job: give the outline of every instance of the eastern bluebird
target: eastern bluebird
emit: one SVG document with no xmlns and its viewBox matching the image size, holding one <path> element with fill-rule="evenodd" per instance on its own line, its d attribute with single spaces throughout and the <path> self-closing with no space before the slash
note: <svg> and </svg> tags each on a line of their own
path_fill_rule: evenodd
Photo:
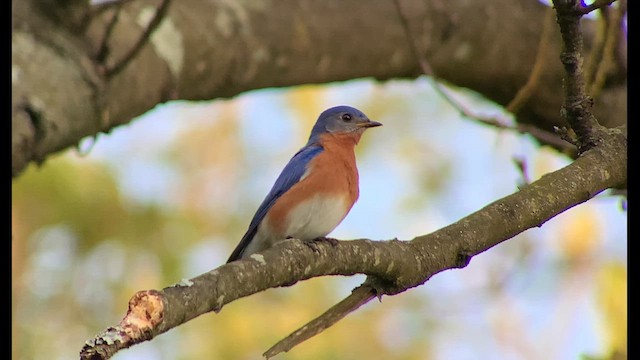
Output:
<svg viewBox="0 0 640 360">
<path fill-rule="evenodd" d="M 322 239 L 334 229 L 343 220 L 358 198 L 359 194 L 358 173 L 355 157 L 354 148 L 367 128 L 381 126 L 381 123 L 369 120 L 367 116 L 357 109 L 347 106 L 336 106 L 322 112 L 312 130 L 307 144 L 294 155 L 278 177 L 270 191 L 259 207 L 250 224 L 247 231 L 226 262 L 231 262 L 264 250 L 288 238 L 295 238 L 307 242 Z"/>
</svg>

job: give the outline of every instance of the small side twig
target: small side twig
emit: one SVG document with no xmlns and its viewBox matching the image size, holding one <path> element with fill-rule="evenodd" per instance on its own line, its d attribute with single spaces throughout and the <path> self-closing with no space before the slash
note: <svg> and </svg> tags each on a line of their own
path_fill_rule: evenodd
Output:
<svg viewBox="0 0 640 360">
<path fill-rule="evenodd" d="M 95 60 L 102 64 L 108 55 L 109 50 L 108 43 L 117 22 L 119 18 L 121 12 L 122 4 L 118 2 L 115 6 L 115 8 L 105 30 L 103 37 L 100 42 L 100 45 L 97 52 L 96 51 Z"/>
<path fill-rule="evenodd" d="M 604 85 L 606 79 L 614 65 L 615 59 L 615 51 L 618 44 L 621 28 L 621 23 L 626 10 L 627 0 L 620 0 L 616 9 L 611 15 L 606 23 L 606 35 L 603 46 L 601 59 L 598 65 L 592 82 L 588 88 L 588 92 L 593 98 L 597 98 Z"/>
<path fill-rule="evenodd" d="M 526 160 L 520 157 L 516 157 L 512 159 L 512 160 L 520 172 L 522 176 L 522 180 L 520 182 L 519 180 L 518 188 L 521 188 L 531 183 L 530 177 L 528 173 L 527 168 Z"/>
<path fill-rule="evenodd" d="M 554 127 L 554 131 L 565 141 L 574 145 L 577 147 L 579 144 L 578 138 L 577 140 L 576 135 L 570 128 L 562 127 Z"/>
<path fill-rule="evenodd" d="M 500 118 L 483 116 L 472 112 L 459 102 L 454 99 L 447 91 L 445 87 L 434 73 L 431 66 L 424 56 L 421 56 L 414 39 L 407 20 L 399 0 L 394 0 L 394 4 L 398 13 L 401 24 L 406 34 L 411 52 L 417 60 L 423 73 L 432 79 L 432 84 L 437 93 L 464 117 L 474 120 L 486 125 L 530 135 L 542 143 L 551 145 L 564 153 L 571 154 L 575 152 L 573 145 L 564 141 L 555 134 L 538 128 L 534 126 L 525 124 L 518 124 L 514 126 L 508 125 L 508 121 Z M 528 80 L 524 90 L 516 96 L 517 100 L 513 101 L 511 107 L 515 112 L 523 104 L 535 87 L 542 72 L 544 54 L 539 54 L 534 66 L 534 70 Z M 543 35 L 539 44 L 539 48 L 546 52 L 546 37 L 550 35 Z M 549 30 L 553 27 L 545 25 Z"/>
<path fill-rule="evenodd" d="M 100 14 L 105 11 L 109 10 L 115 6 L 119 7 L 129 2 L 131 2 L 134 0 L 111 0 L 109 1 L 105 1 L 95 4 L 92 5 L 91 14 L 91 16 L 96 16 Z"/>
<path fill-rule="evenodd" d="M 148 41 L 151 35 L 160 23 L 166 13 L 170 3 L 170 0 L 163 0 L 150 22 L 136 42 L 122 58 L 116 61 L 114 65 L 105 69 L 105 74 L 107 78 L 114 76 L 126 66 L 142 48 Z"/>
<path fill-rule="evenodd" d="M 593 11 L 598 9 L 609 5 L 615 1 L 616 0 L 597 0 L 592 3 L 592 4 L 585 6 L 581 6 L 578 10 L 580 14 L 585 15 Z"/>
<path fill-rule="evenodd" d="M 597 69 L 599 63 L 602 56 L 605 40 L 607 36 L 609 12 L 607 6 L 600 9 L 601 16 L 596 22 L 597 27 L 592 46 L 590 51 L 585 61 L 584 68 L 585 81 L 587 82 L 587 86 L 590 87 Z"/>
<path fill-rule="evenodd" d="M 543 29 L 538 46 L 534 65 L 524 86 L 520 88 L 514 97 L 506 107 L 507 111 L 515 115 L 531 96 L 536 88 L 544 70 L 546 55 L 547 55 L 554 22 L 554 13 L 552 8 L 548 7 L 546 10 L 543 22 Z"/>
<path fill-rule="evenodd" d="M 271 358 L 276 355 L 282 352 L 287 352 L 297 345 L 328 328 L 349 314 L 376 297 L 376 292 L 372 287 L 363 284 L 353 290 L 351 294 L 318 317 L 290 334 L 267 350 L 263 355 L 267 359 Z"/>
</svg>

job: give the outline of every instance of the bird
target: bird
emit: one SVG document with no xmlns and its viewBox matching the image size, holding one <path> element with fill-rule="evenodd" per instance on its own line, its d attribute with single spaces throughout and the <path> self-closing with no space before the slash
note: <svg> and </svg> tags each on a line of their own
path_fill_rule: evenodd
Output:
<svg viewBox="0 0 640 360">
<path fill-rule="evenodd" d="M 311 246 L 316 241 L 326 240 L 335 245 L 337 240 L 325 237 L 342 222 L 359 197 L 359 177 L 354 150 L 364 132 L 369 128 L 381 126 L 381 123 L 371 120 L 361 111 L 348 105 L 339 105 L 324 110 L 318 117 L 311 131 L 307 142 L 287 163 L 257 210 L 250 223 L 246 232 L 228 259 L 227 263 L 246 258 L 269 248 L 279 242 L 292 238 L 299 239 Z"/>
</svg>

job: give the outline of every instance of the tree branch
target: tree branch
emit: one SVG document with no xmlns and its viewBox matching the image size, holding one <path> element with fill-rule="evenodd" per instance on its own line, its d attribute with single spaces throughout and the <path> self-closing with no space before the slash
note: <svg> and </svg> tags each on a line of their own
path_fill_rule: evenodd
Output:
<svg viewBox="0 0 640 360">
<path fill-rule="evenodd" d="M 583 15 L 585 15 L 595 10 L 599 9 L 603 7 L 608 6 L 616 0 L 596 0 L 591 4 L 586 6 L 582 6 L 579 8 L 579 12 Z"/>
<path fill-rule="evenodd" d="M 112 77 L 120 72 L 136 55 L 145 44 L 148 43 L 150 36 L 160 23 L 165 15 L 170 4 L 170 0 L 162 0 L 161 4 L 158 7 L 153 17 L 136 42 L 126 53 L 111 66 L 105 68 L 105 76 L 108 78 Z"/>
<path fill-rule="evenodd" d="M 465 267 L 472 257 L 532 227 L 539 227 L 553 217 L 607 189 L 627 185 L 627 136 L 619 129 L 603 130 L 590 111 L 583 78 L 581 52 L 582 41 L 579 24 L 581 14 L 575 1 L 555 1 L 564 44 L 561 60 L 567 73 L 565 80 L 565 109 L 569 123 L 578 135 L 581 156 L 569 165 L 521 188 L 518 192 L 497 201 L 447 227 L 430 234 L 417 237 L 410 241 L 386 241 L 354 240 L 331 246 L 320 243 L 314 252 L 297 240 L 283 242 L 261 254 L 253 254 L 250 259 L 230 263 L 192 279 L 158 291 L 145 291 L 137 293 L 131 300 L 128 313 L 117 326 L 109 328 L 95 338 L 87 342 L 81 351 L 81 359 L 107 359 L 119 350 L 150 339 L 204 313 L 220 311 L 224 305 L 239 298 L 273 287 L 286 286 L 317 276 L 367 274 L 369 279 L 348 297 L 305 326 L 291 334 L 265 352 L 265 357 L 272 357 L 319 333 L 376 296 L 394 295 L 423 284 L 432 276 L 444 270 Z"/>
<path fill-rule="evenodd" d="M 293 285 L 298 281 L 326 275 L 340 275 L 349 276 L 362 273 L 378 279 L 374 286 L 377 296 L 397 294 L 422 284 L 438 272 L 465 266 L 472 257 L 530 228 L 538 227 L 553 217 L 607 189 L 627 183 L 627 139 L 619 132 L 607 132 L 605 141 L 584 153 L 570 165 L 546 175 L 515 193 L 497 201 L 447 227 L 430 234 L 417 237 L 410 241 L 376 241 L 364 240 L 342 241 L 335 246 L 320 243 L 315 252 L 298 240 L 285 241 L 260 254 L 255 254 L 249 259 L 223 265 L 209 272 L 158 291 L 142 292 L 135 295 L 130 303 L 133 307 L 118 325 L 109 328 L 85 344 L 80 354 L 81 359 L 107 359 L 119 350 L 150 339 L 207 312 L 218 312 L 227 304 L 235 300 L 270 288 Z M 359 306 L 363 301 L 354 301 L 330 316 L 335 320 L 324 320 L 310 332 L 302 332 L 300 339 L 314 335 Z M 295 339 L 290 344 L 269 352 L 271 356 L 280 350 L 290 349 Z M 371 298 L 367 295 L 359 299 Z"/>
<path fill-rule="evenodd" d="M 302 342 L 318 334 L 331 326 L 349 314 L 376 297 L 377 293 L 375 288 L 367 284 L 363 284 L 353 290 L 350 295 L 329 309 L 319 317 L 311 321 L 274 345 L 265 352 L 263 356 L 268 359 L 282 352 L 286 352 Z"/>
<path fill-rule="evenodd" d="M 535 62 L 527 81 L 518 91 L 512 100 L 506 105 L 506 110 L 515 115 L 532 96 L 534 91 L 538 85 L 542 76 L 548 56 L 550 40 L 553 33 L 553 28 L 554 12 L 552 8 L 547 8 L 543 22 L 543 29 L 537 49 Z"/>
<path fill-rule="evenodd" d="M 562 109 L 563 116 L 576 134 L 578 139 L 578 149 L 580 153 L 596 145 L 600 138 L 599 132 L 604 131 L 592 113 L 593 99 L 587 96 L 583 68 L 583 59 L 582 52 L 583 40 L 580 28 L 580 20 L 583 14 L 579 0 L 553 0 L 557 13 L 557 20 L 563 40 L 563 48 L 560 58 L 566 73 L 564 80 L 564 103 Z"/>
<path fill-rule="evenodd" d="M 99 7 L 110 11 L 90 11 L 88 0 L 69 2 L 74 14 L 92 14 L 86 31 L 69 31 L 41 12 L 36 0 L 14 1 L 12 12 L 12 173 L 14 179 L 31 163 L 44 160 L 50 155 L 76 145 L 84 137 L 110 131 L 168 100 L 208 100 L 234 96 L 249 90 L 366 78 L 381 80 L 418 77 L 422 72 L 406 42 L 406 35 L 396 16 L 390 16 L 394 3 L 387 1 L 367 2 L 367 16 L 359 20 L 357 32 L 351 25 L 350 15 L 362 10 L 363 2 L 355 0 L 300 1 L 286 0 L 268 0 L 263 7 L 248 6 L 243 2 L 236 3 L 184 0 L 172 2 L 148 46 L 138 47 L 131 35 L 146 32 L 139 19 L 151 8 L 158 8 L 158 0 L 126 0 Z M 413 35 L 437 76 L 450 84 L 471 89 L 505 107 L 530 76 L 543 28 L 543 22 L 531 22 L 532 17 L 542 19 L 548 6 L 529 0 L 500 0 L 481 2 L 432 0 L 427 2 L 403 1 L 403 12 L 411 22 Z M 559 38 L 555 32 L 549 42 L 545 70 L 531 97 L 518 112 L 517 121 L 553 134 L 553 126 L 567 126 L 557 115 L 562 103 L 562 65 L 556 61 Z M 623 124 L 626 118 L 626 67 L 614 62 L 615 67 L 607 79 L 622 79 L 605 82 L 594 109 L 602 126 L 613 127 Z M 138 49 L 135 56 L 111 79 L 100 75 L 104 68 L 94 55 L 103 53 L 107 64 L 124 63 L 128 49 Z M 31 104 L 41 112 L 39 128 L 35 129 L 23 110 L 23 103 Z M 113 10 L 123 3 L 118 21 L 114 23 Z M 592 29 L 597 22 L 585 18 L 582 25 Z M 105 35 L 109 41 L 109 53 L 103 51 Z M 487 23 L 500 25 L 487 28 Z"/>
<path fill-rule="evenodd" d="M 588 85 L 589 93 L 593 98 L 597 98 L 605 83 L 611 71 L 614 67 L 615 56 L 615 52 L 619 43 L 623 17 L 626 12 L 627 4 L 627 0 L 620 0 L 617 7 L 611 16 L 604 17 L 605 27 L 604 31 L 606 34 L 603 41 L 603 48 L 601 52 L 601 58 L 598 64 L 593 81 Z"/>
<path fill-rule="evenodd" d="M 576 152 L 574 144 L 565 141 L 555 134 L 525 123 L 518 123 L 514 126 L 508 125 L 508 121 L 504 118 L 490 117 L 475 114 L 450 96 L 444 85 L 434 72 L 426 57 L 419 51 L 416 39 L 413 35 L 407 16 L 404 11 L 400 0 L 394 0 L 394 4 L 407 39 L 411 52 L 418 62 L 423 73 L 432 78 L 432 86 L 440 96 L 464 117 L 493 127 L 515 131 L 521 134 L 528 134 L 543 144 L 551 145 L 563 153 L 573 157 Z M 521 87 L 507 105 L 505 109 L 515 115 L 533 94 L 538 84 L 544 69 L 545 59 L 547 58 L 554 13 L 551 8 L 547 8 L 544 18 L 544 27 L 538 45 L 538 49 L 533 67 L 525 85 Z"/>
<path fill-rule="evenodd" d="M 584 82 L 582 75 L 582 64 L 580 56 L 582 38 L 579 26 L 580 13 L 570 11 L 569 7 L 577 5 L 564 4 L 567 8 L 558 10 L 558 18 L 565 43 L 565 52 L 560 56 L 567 72 L 566 82 L 570 84 L 569 88 L 566 92 L 566 97 L 579 99 L 586 98 Z M 372 294 L 376 294 L 380 297 L 384 292 L 377 289 L 372 292 L 360 291 L 354 293 L 308 324 L 297 330 L 265 352 L 265 357 L 269 358 L 283 351 L 287 351 L 297 344 L 317 334 L 332 325 L 348 313 L 353 311 L 372 298 Z M 607 131 L 602 129 L 588 109 L 584 109 L 573 102 L 569 101 L 571 116 L 575 117 L 568 122 L 573 126 L 578 127 L 580 132 L 578 140 L 589 139 L 590 143 L 580 147 L 584 152 L 596 145 L 596 140 L 600 143 L 605 141 L 615 143 L 620 141 L 626 145 L 626 137 L 622 131 L 618 130 Z M 420 64 L 425 73 L 431 72 L 431 68 L 423 57 L 419 56 L 400 4 L 395 0 L 398 12 L 402 20 L 414 53 L 420 58 Z M 529 85 L 533 77 L 538 77 L 541 70 L 537 68 L 537 75 L 534 66 L 534 70 L 525 88 Z M 545 21 L 545 29 L 550 29 L 549 21 Z M 544 50 L 541 45 L 538 54 L 543 54 Z M 460 252 L 458 256 L 464 256 L 467 252 Z M 546 42 L 544 34 L 541 43 Z M 538 56 L 536 66 L 542 57 Z M 369 279 L 376 281 L 375 277 Z M 353 308 L 348 308 L 349 303 Z M 361 288 L 366 286 L 365 282 Z M 515 102 L 511 101 L 510 106 Z"/>
</svg>

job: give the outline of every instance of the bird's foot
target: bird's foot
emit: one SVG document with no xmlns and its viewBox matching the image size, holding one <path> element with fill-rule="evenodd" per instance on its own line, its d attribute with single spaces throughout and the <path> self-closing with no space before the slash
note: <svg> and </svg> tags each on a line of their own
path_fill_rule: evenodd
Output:
<svg viewBox="0 0 640 360">
<path fill-rule="evenodd" d="M 337 239 L 328 237 L 319 237 L 315 239 L 312 241 L 317 242 L 327 242 L 332 246 L 334 247 L 338 245 L 339 241 Z"/>
<path fill-rule="evenodd" d="M 339 242 L 338 240 L 334 238 L 324 237 L 319 237 L 309 241 L 304 241 L 303 243 L 316 253 L 317 253 L 321 252 L 319 250 L 318 243 L 322 242 L 326 242 L 330 244 L 332 246 L 337 246 Z"/>
</svg>

